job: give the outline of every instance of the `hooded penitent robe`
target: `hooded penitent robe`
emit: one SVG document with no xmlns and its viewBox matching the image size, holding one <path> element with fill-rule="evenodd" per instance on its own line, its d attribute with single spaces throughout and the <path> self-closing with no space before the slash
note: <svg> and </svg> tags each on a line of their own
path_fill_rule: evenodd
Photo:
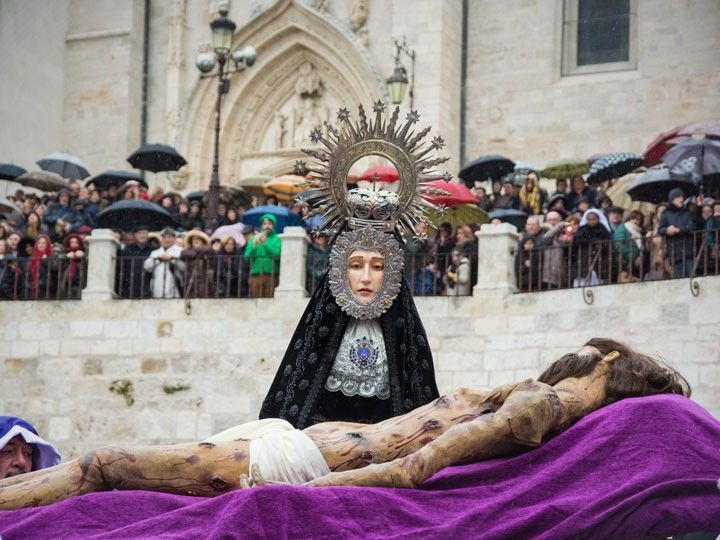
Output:
<svg viewBox="0 0 720 540">
<path fill-rule="evenodd" d="M 351 318 L 335 303 L 326 274 L 313 295 L 292 338 L 273 382 L 261 408 L 260 418 L 283 418 L 300 430 L 319 422 L 337 420 L 373 423 L 408 412 L 437 398 L 439 394 L 435 380 L 432 356 L 425 331 L 406 282 L 402 280 L 400 292 L 390 307 L 378 320 L 382 333 L 387 359 L 390 395 L 386 400 L 375 397 L 345 396 L 342 391 L 331 391 L 326 388 L 326 383 Z"/>
</svg>

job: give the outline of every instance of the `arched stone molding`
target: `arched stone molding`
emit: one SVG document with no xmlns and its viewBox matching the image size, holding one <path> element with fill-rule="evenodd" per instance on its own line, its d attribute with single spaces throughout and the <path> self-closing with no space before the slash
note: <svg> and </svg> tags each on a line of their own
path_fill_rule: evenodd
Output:
<svg viewBox="0 0 720 540">
<path fill-rule="evenodd" d="M 288 172 L 294 161 L 304 156 L 298 144 L 285 144 L 280 147 L 271 139 L 279 114 L 299 105 L 300 98 L 296 95 L 295 86 L 300 66 L 309 62 L 323 82 L 322 96 L 317 99 L 319 117 L 332 121 L 339 106 L 356 107 L 358 103 L 369 104 L 386 93 L 383 80 L 368 54 L 348 28 L 323 16 L 297 0 L 280 0 L 252 20 L 235 35 L 233 48 L 249 44 L 255 46 L 258 52 L 257 62 L 251 69 L 232 75 L 229 93 L 224 96 L 221 120 L 220 183 L 229 184 L 245 175 L 262 171 L 268 174 Z M 181 153 L 187 158 L 189 178 L 186 191 L 206 187 L 211 172 L 214 138 L 214 118 L 217 79 L 198 80 L 185 111 L 178 145 Z"/>
</svg>

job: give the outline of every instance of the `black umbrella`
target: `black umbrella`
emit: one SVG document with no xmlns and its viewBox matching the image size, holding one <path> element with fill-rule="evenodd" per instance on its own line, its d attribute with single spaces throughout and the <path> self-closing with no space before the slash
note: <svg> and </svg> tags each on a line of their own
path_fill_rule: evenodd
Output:
<svg viewBox="0 0 720 540">
<path fill-rule="evenodd" d="M 173 226 L 175 224 L 169 212 L 157 204 L 142 200 L 136 199 L 127 199 L 115 203 L 109 206 L 97 214 L 96 218 L 98 227 L 107 228 L 118 228 L 125 231 L 130 231 L 139 226 L 147 227 L 150 230 L 160 230 L 167 226 Z"/>
<path fill-rule="evenodd" d="M 143 170 L 148 170 L 154 172 L 178 170 L 188 162 L 171 146 L 162 144 L 144 144 L 126 159 L 135 168 Z"/>
<path fill-rule="evenodd" d="M 586 181 L 591 184 L 598 183 L 615 178 L 619 178 L 631 172 L 644 164 L 643 158 L 638 154 L 626 152 L 617 152 L 605 156 L 599 159 L 592 164 Z"/>
<path fill-rule="evenodd" d="M 528 214 L 519 210 L 513 209 L 498 209 L 500 210 L 495 210 L 489 213 L 489 218 L 491 222 L 494 219 L 499 219 L 503 222 L 509 223 L 515 226 L 518 230 L 524 229 Z"/>
<path fill-rule="evenodd" d="M 75 156 L 65 153 L 50 153 L 37 162 L 41 169 L 59 174 L 62 178 L 82 180 L 91 175 L 81 160 Z"/>
<path fill-rule="evenodd" d="M 628 187 L 627 192 L 633 201 L 641 201 L 656 204 L 663 202 L 667 202 L 670 190 L 677 188 L 681 188 L 684 192 L 686 196 L 697 194 L 699 190 L 699 186 L 694 182 L 689 174 L 680 174 L 664 167 L 650 169 L 635 180 Z"/>
<path fill-rule="evenodd" d="M 27 172 L 24 168 L 18 166 L 10 163 L 4 163 L 0 165 L 0 179 L 13 180 L 19 176 Z"/>
<path fill-rule="evenodd" d="M 460 171 L 458 175 L 468 187 L 474 187 L 474 181 L 496 180 L 501 178 L 514 170 L 515 164 L 512 160 L 500 155 L 489 155 L 487 156 L 482 156 L 465 165 Z"/>
<path fill-rule="evenodd" d="M 662 160 L 673 172 L 693 175 L 697 178 L 709 176 L 720 173 L 720 141 L 709 139 L 691 139 L 679 143 L 663 155 Z"/>
<path fill-rule="evenodd" d="M 142 175 L 133 171 L 123 170 L 109 170 L 87 180 L 85 184 L 94 184 L 97 189 L 106 189 L 113 185 L 119 187 L 126 183 L 127 181 L 132 180 L 136 181 L 146 188 L 148 187 L 147 182 L 143 179 Z"/>
</svg>

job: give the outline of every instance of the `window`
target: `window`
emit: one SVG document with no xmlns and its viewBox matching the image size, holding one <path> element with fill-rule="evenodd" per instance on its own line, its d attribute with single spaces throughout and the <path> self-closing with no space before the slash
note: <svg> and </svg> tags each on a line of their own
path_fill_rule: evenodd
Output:
<svg viewBox="0 0 720 540">
<path fill-rule="evenodd" d="M 636 27 L 635 0 L 564 0 L 563 13 L 563 52 L 562 75 L 636 69 L 635 39 Z"/>
</svg>

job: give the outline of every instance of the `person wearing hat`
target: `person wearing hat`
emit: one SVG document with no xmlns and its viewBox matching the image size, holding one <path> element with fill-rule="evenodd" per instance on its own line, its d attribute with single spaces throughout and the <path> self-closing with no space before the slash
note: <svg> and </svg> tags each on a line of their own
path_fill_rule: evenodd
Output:
<svg viewBox="0 0 720 540">
<path fill-rule="evenodd" d="M 34 427 L 28 422 L 18 417 L 8 416 L 0 416 L 0 479 L 16 476 L 60 464 L 61 456 L 55 447 L 40 437 Z"/>
<path fill-rule="evenodd" d="M 251 265 L 250 288 L 251 297 L 255 298 L 264 297 L 272 297 L 279 282 L 280 259 L 281 249 L 281 240 L 275 231 L 276 219 L 274 215 L 268 213 L 263 215 L 260 220 L 261 232 L 251 237 L 245 249 L 245 259 L 249 260 Z"/>
<path fill-rule="evenodd" d="M 666 251 L 674 269 L 674 278 L 689 276 L 692 272 L 693 264 L 693 233 L 697 228 L 696 223 L 691 213 L 684 207 L 685 195 L 681 188 L 673 188 L 669 193 L 668 198 L 669 204 L 666 211 L 662 213 L 658 233 L 666 238 Z"/>
<path fill-rule="evenodd" d="M 207 298 L 215 295 L 215 283 L 213 263 L 216 257 L 210 246 L 210 237 L 205 233 L 198 230 L 192 230 L 185 234 L 185 248 L 181 253 L 181 258 L 186 264 L 186 280 L 184 291 L 185 298 Z"/>
<path fill-rule="evenodd" d="M 150 253 L 143 266 L 144 270 L 152 274 L 150 285 L 151 293 L 153 298 L 182 298 L 181 288 L 182 276 L 186 267 L 185 262 L 180 259 L 182 250 L 175 242 L 176 232 L 170 227 L 166 227 L 160 232 L 161 240 L 161 246 Z"/>
</svg>

